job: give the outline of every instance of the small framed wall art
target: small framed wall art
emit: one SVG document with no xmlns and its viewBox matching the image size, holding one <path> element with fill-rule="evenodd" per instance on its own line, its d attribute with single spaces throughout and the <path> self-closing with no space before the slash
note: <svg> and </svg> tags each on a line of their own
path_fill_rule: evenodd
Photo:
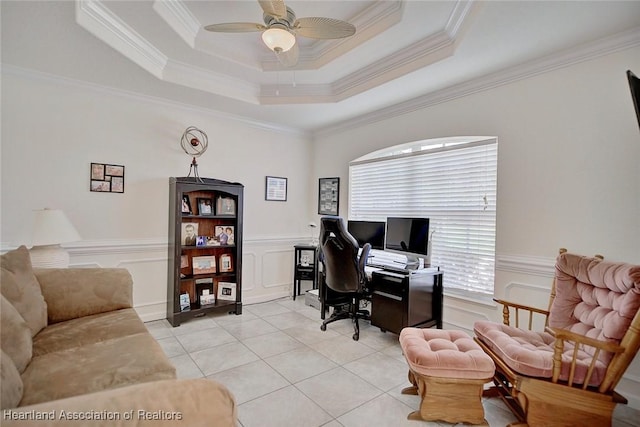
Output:
<svg viewBox="0 0 640 427">
<path fill-rule="evenodd" d="M 265 200 L 270 201 L 287 201 L 287 178 L 281 177 L 266 176 Z"/>
<path fill-rule="evenodd" d="M 91 163 L 90 172 L 90 191 L 97 192 L 124 193 L 124 172 L 125 168 L 123 165 L 119 165 L 99 163 Z"/>
<path fill-rule="evenodd" d="M 319 178 L 319 185 L 318 208 L 318 214 L 325 215 L 339 215 L 339 177 L 334 177 L 332 178 Z"/>
</svg>

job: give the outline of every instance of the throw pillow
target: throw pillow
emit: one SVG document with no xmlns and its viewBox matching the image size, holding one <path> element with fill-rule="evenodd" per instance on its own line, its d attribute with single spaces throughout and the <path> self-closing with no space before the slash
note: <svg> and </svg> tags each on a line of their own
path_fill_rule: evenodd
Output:
<svg viewBox="0 0 640 427">
<path fill-rule="evenodd" d="M 23 383 L 19 373 L 10 357 L 3 351 L 1 351 L 0 356 L 0 409 L 4 410 L 5 409 L 17 407 L 23 396 Z"/>
<path fill-rule="evenodd" d="M 24 319 L 31 330 L 31 335 L 34 336 L 42 329 L 47 326 L 47 306 L 42 294 L 40 285 L 33 272 L 29 252 L 25 246 L 20 246 L 18 249 L 10 251 L 0 257 L 1 268 L 0 287 L 1 294 L 12 304 Z"/>
<path fill-rule="evenodd" d="M 25 321 L 18 312 L 4 296 L 0 295 L 0 308 L 1 326 L 0 330 L 1 348 L 12 360 L 19 372 L 22 373 L 32 358 L 32 341 L 31 330 Z"/>
</svg>

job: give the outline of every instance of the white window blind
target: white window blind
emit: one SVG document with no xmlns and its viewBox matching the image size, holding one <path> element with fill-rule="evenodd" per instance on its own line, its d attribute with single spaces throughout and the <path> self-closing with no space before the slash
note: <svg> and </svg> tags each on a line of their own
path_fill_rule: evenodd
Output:
<svg viewBox="0 0 640 427">
<path fill-rule="evenodd" d="M 383 220 L 392 216 L 430 217 L 430 231 L 432 243 L 431 265 L 444 269 L 444 287 L 449 290 L 455 289 L 492 295 L 494 283 L 497 161 L 497 140 L 491 139 L 462 144 L 445 144 L 430 145 L 421 149 L 396 150 L 390 149 L 391 154 L 384 157 L 355 161 L 350 164 L 349 203 L 349 218 L 356 220 Z"/>
</svg>

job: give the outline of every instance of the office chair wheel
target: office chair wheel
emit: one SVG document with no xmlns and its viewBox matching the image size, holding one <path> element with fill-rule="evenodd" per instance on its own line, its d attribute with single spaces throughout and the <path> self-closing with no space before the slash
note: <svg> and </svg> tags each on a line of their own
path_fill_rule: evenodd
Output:
<svg viewBox="0 0 640 427">
<path fill-rule="evenodd" d="M 359 333 L 358 335 L 357 333 L 352 336 L 352 337 L 354 341 L 358 341 L 359 339 Z"/>
<path fill-rule="evenodd" d="M 326 331 L 326 327 L 327 328 L 325 324 L 322 324 L 320 327 L 321 331 Z"/>
</svg>

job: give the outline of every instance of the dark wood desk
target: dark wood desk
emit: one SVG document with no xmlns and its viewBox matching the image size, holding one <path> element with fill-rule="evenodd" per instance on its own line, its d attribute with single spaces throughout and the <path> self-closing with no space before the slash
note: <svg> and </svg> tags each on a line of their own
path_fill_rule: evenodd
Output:
<svg viewBox="0 0 640 427">
<path fill-rule="evenodd" d="M 443 272 L 435 268 L 431 268 L 426 271 L 410 273 L 410 272 L 403 273 L 380 270 L 373 272 L 370 287 L 372 291 L 371 304 L 371 324 L 378 327 L 382 330 L 399 334 L 404 327 L 417 327 L 426 328 L 435 326 L 442 330 L 443 284 L 442 286 Z"/>
</svg>

